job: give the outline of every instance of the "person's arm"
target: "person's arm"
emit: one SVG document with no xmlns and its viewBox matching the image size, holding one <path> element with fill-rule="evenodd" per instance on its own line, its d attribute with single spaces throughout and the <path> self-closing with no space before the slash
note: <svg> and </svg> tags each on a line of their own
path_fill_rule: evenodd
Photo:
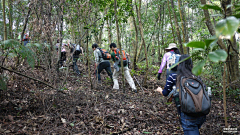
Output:
<svg viewBox="0 0 240 135">
<path fill-rule="evenodd" d="M 95 62 L 96 67 L 99 63 L 99 57 L 98 50 L 95 50 L 94 52 Z"/>
<path fill-rule="evenodd" d="M 167 58 L 172 54 L 168 52 L 169 53 L 165 53 L 162 60 L 158 73 L 162 73 L 163 68 L 165 67 L 167 60 Z"/>
<path fill-rule="evenodd" d="M 84 55 L 83 48 L 81 46 L 80 48 L 82 52 L 82 55 Z"/>
<path fill-rule="evenodd" d="M 160 94 L 164 96 L 168 96 L 168 95 L 172 90 L 172 88 L 175 84 L 176 86 L 176 74 L 172 74 L 168 77 L 167 82 L 163 90 L 161 87 L 157 88 L 156 92 L 157 91 L 161 93 Z"/>
</svg>

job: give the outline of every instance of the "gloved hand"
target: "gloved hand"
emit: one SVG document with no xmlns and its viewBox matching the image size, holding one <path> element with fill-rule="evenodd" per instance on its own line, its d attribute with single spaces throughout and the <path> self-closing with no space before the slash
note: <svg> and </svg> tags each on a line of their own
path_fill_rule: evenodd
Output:
<svg viewBox="0 0 240 135">
<path fill-rule="evenodd" d="M 162 73 L 158 73 L 158 77 L 157 77 L 158 79 L 159 81 Z"/>
</svg>

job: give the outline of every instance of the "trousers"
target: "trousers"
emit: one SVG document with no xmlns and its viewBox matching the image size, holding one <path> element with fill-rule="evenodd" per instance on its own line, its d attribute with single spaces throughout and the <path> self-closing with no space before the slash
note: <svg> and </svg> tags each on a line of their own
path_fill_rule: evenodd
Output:
<svg viewBox="0 0 240 135">
<path fill-rule="evenodd" d="M 126 65 L 126 67 L 124 67 L 124 74 L 125 78 L 129 84 L 131 88 L 135 90 L 136 88 L 135 84 L 133 80 L 129 71 L 129 69 Z M 121 70 L 117 71 L 114 67 L 113 78 L 113 80 L 114 84 L 113 89 L 119 89 L 118 77 L 120 72 L 121 72 Z"/>
</svg>

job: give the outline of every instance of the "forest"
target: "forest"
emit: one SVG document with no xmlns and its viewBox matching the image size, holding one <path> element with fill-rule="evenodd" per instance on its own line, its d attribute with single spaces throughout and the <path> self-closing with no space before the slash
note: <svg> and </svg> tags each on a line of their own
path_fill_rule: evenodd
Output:
<svg viewBox="0 0 240 135">
<path fill-rule="evenodd" d="M 0 133 L 4 135 L 11 134 L 41 134 L 60 135 L 71 134 L 75 135 L 112 134 L 136 135 L 149 134 L 185 134 L 183 130 L 175 103 L 162 95 L 155 89 L 163 88 L 168 81 L 166 77 L 168 71 L 167 66 L 160 72 L 160 66 L 163 62 L 167 50 L 174 42 L 181 55 L 187 54 L 187 58 L 174 64 L 176 66 L 190 59 L 192 60 L 190 72 L 194 75 L 200 77 L 206 88 L 210 88 L 212 94 L 210 111 L 206 116 L 206 120 L 199 130 L 200 134 L 240 134 L 240 50 L 240 0 L 235 0 L 0 0 L 0 50 Z M 127 67 L 115 65 L 114 59 L 106 60 L 110 62 L 110 69 L 113 73 L 113 81 L 109 74 L 108 70 L 102 70 L 100 83 L 98 73 L 101 63 L 97 64 L 96 59 L 103 59 L 102 49 L 112 54 L 116 53 L 111 47 L 114 42 L 119 50 L 124 50 L 126 54 L 119 55 L 119 65 L 124 64 L 124 56 L 128 55 L 128 62 Z M 94 44 L 101 48 L 102 57 L 96 57 Z M 119 67 L 118 76 L 119 89 L 115 89 L 116 81 L 116 67 Z M 80 46 L 80 54 L 75 53 Z M 129 84 L 129 77 L 134 82 Z"/>
</svg>

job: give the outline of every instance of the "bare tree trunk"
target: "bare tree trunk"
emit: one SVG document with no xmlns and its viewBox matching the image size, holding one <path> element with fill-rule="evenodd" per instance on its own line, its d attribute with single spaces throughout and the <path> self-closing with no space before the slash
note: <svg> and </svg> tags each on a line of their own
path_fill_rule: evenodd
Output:
<svg viewBox="0 0 240 135">
<path fill-rule="evenodd" d="M 183 50 L 182 42 L 181 35 L 179 28 L 178 22 L 176 14 L 174 10 L 174 4 L 173 0 L 171 0 L 171 4 L 174 17 L 174 21 L 176 29 L 178 40 L 178 41 L 180 45 L 180 49 L 181 53 L 184 53 Z"/>
<path fill-rule="evenodd" d="M 139 8 L 140 9 L 136 8 L 137 10 L 137 14 L 139 23 L 140 31 L 141 36 L 143 45 L 144 45 L 144 49 L 146 60 L 146 64 L 145 77 L 143 83 L 144 86 L 148 85 L 146 84 L 148 73 L 148 63 L 147 50 L 144 38 L 143 29 L 142 23 L 141 20 L 141 16 L 140 12 L 141 6 L 141 0 L 139 0 Z"/>
<path fill-rule="evenodd" d="M 171 27 L 172 32 L 173 36 L 173 42 L 176 43 L 175 38 L 174 29 L 173 25 L 172 20 L 171 10 L 169 4 L 169 0 L 167 2 L 169 14 Z"/>
<path fill-rule="evenodd" d="M 121 41 L 119 40 L 121 40 L 119 30 L 118 20 L 117 13 L 117 0 L 114 0 L 114 6 L 115 16 L 116 22 L 117 36 L 117 43 L 121 53 L 122 53 Z M 122 64 L 121 68 L 122 76 L 122 81 L 124 85 L 124 72 L 122 71 L 124 71 L 123 67 L 124 69 L 123 64 L 123 59 L 121 56 L 121 66 Z M 123 89 L 125 93 L 125 88 L 123 84 Z"/>
<path fill-rule="evenodd" d="M 13 23 L 12 10 L 12 0 L 8 0 L 9 10 L 9 33 L 10 39 L 13 39 L 13 33 L 12 29 Z"/>
<path fill-rule="evenodd" d="M 6 20 L 5 7 L 5 0 L 3 0 L 3 16 L 4 30 L 4 40 L 7 40 L 7 31 Z"/>
<path fill-rule="evenodd" d="M 186 27 L 184 15 L 185 11 L 184 12 L 185 8 L 181 6 L 181 0 L 178 0 L 178 6 L 181 20 L 183 37 L 183 43 L 184 43 L 188 42 L 185 40 L 189 38 L 188 37 L 186 34 L 187 34 L 186 31 Z M 184 54 L 188 54 L 188 48 L 187 47 L 183 47 L 183 52 Z M 184 10 L 181 9 L 182 7 L 183 9 Z"/>
<path fill-rule="evenodd" d="M 111 30 L 109 23 L 111 20 L 110 21 L 108 17 L 107 20 L 106 19 L 107 23 L 108 37 L 108 43 L 111 44 L 112 43 Z"/>
<path fill-rule="evenodd" d="M 157 36 L 158 42 L 158 62 L 160 65 L 161 59 L 160 46 L 160 33 L 159 35 L 160 31 L 159 30 Z M 159 28 L 160 30 L 161 24 L 162 21 L 160 20 L 162 20 L 161 13 L 162 6 L 159 6 L 159 14 L 160 18 L 159 23 Z"/>
<path fill-rule="evenodd" d="M 134 46 L 134 50 L 133 65 L 133 69 L 135 70 L 137 66 L 136 64 L 137 62 L 137 55 L 138 41 L 138 31 L 136 21 L 134 16 L 133 7 L 132 5 L 131 14 L 132 12 L 131 16 L 132 14 L 133 23 L 135 31 L 135 40 L 133 42 Z M 131 4 L 133 5 L 132 0 L 131 0 Z"/>
<path fill-rule="evenodd" d="M 162 35 L 161 33 L 162 41 L 162 45 L 164 45 L 164 40 L 163 33 L 164 29 L 163 31 L 164 27 L 164 21 L 165 23 L 164 18 L 165 20 L 164 15 L 165 17 L 164 10 L 164 6 L 162 9 L 162 22 L 161 20 L 162 24 L 161 31 Z M 161 62 L 161 61 L 162 60 L 158 61 Z M 166 27 L 165 26 L 165 28 L 166 28 Z"/>
</svg>

